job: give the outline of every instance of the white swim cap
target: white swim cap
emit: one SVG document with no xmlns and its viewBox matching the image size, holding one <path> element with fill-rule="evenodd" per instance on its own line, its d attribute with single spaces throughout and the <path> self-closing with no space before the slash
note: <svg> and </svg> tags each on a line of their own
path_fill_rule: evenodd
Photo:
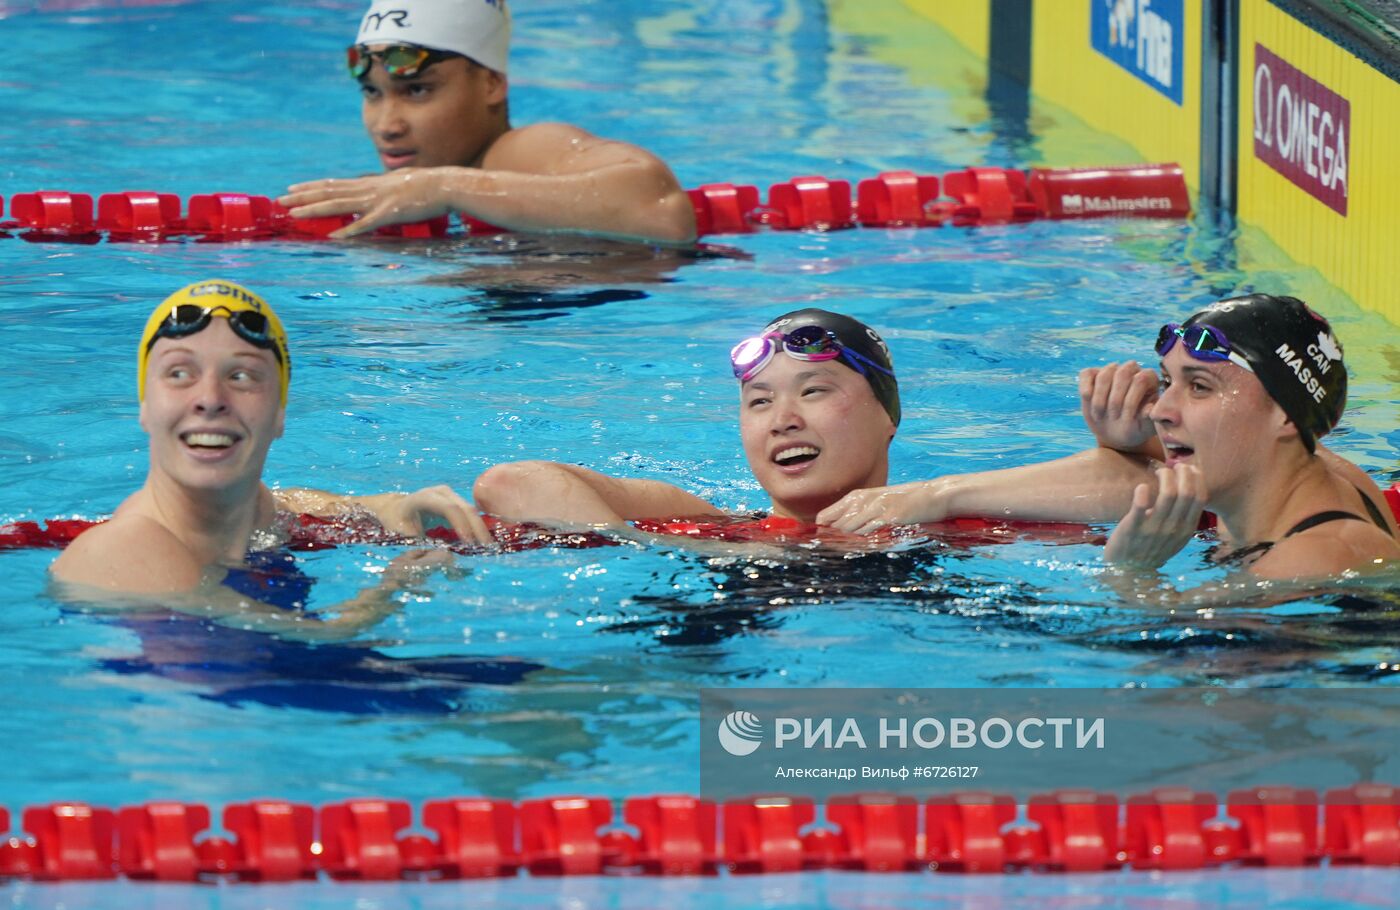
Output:
<svg viewBox="0 0 1400 910">
<path fill-rule="evenodd" d="M 409 44 L 425 48 L 461 54 L 492 70 L 506 74 L 510 34 L 510 17 L 507 0 L 374 0 L 360 25 L 356 45 Z"/>
</svg>

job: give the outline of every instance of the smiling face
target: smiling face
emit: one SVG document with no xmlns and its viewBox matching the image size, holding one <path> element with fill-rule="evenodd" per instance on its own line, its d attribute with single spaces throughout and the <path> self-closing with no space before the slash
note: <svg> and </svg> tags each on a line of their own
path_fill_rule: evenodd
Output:
<svg viewBox="0 0 1400 910">
<path fill-rule="evenodd" d="M 1295 428 L 1254 375 L 1229 362 L 1205 362 L 1191 358 L 1179 343 L 1168 352 L 1161 365 L 1164 389 L 1149 413 L 1166 452 L 1168 467 L 1185 462 L 1199 468 L 1210 496 L 1225 495 L 1242 483 L 1248 483 L 1275 454 L 1279 441 L 1290 437 L 1300 445 Z"/>
<path fill-rule="evenodd" d="M 172 481 L 191 490 L 222 491 L 258 484 L 271 442 L 282 435 L 285 413 L 281 404 L 279 368 L 274 355 L 237 337 L 226 318 L 214 317 L 206 329 L 181 338 L 161 338 L 151 347 L 140 414 L 142 426 L 150 436 L 152 481 Z"/>
<path fill-rule="evenodd" d="M 387 170 L 409 167 L 475 166 L 491 142 L 508 128 L 505 115 L 506 77 L 462 57 L 455 57 L 427 66 L 411 78 L 390 77 L 378 59 L 360 79 L 363 122 Z"/>
<path fill-rule="evenodd" d="M 836 361 L 808 362 L 777 355 L 753 379 L 742 385 L 740 426 L 744 450 L 753 474 L 772 499 L 774 514 L 809 521 L 821 510 L 852 490 L 885 485 L 888 472 L 888 445 L 894 434 L 894 425 L 866 381 L 857 373 Z"/>
</svg>

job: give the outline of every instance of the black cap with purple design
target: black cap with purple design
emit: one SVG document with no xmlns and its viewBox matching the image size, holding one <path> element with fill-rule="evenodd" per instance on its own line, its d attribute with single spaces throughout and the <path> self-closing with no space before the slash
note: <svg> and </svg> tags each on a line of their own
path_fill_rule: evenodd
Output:
<svg viewBox="0 0 1400 910">
<path fill-rule="evenodd" d="M 839 358 L 841 362 L 863 376 L 896 427 L 900 423 L 901 411 L 898 387 L 888 346 L 874 329 L 852 317 L 816 308 L 807 308 L 787 313 L 775 319 L 765 328 L 765 334 L 772 332 L 790 333 L 808 326 L 820 327 L 830 333 L 845 351 Z"/>
</svg>

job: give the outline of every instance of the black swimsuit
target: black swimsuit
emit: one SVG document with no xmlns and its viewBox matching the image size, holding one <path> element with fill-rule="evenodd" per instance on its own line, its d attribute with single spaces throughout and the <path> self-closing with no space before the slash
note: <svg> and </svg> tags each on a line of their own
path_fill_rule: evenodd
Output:
<svg viewBox="0 0 1400 910">
<path fill-rule="evenodd" d="M 1340 510 L 1328 510 L 1319 512 L 1300 521 L 1283 535 L 1284 539 L 1329 522 L 1343 520 L 1351 520 L 1364 521 L 1368 519 L 1354 513 Z M 1263 541 L 1231 552 L 1218 560 L 1222 564 L 1245 564 L 1269 551 L 1277 541 Z M 1387 534 L 1391 533 L 1383 515 L 1371 499 L 1364 494 L 1360 489 L 1356 488 L 1371 521 Z"/>
</svg>

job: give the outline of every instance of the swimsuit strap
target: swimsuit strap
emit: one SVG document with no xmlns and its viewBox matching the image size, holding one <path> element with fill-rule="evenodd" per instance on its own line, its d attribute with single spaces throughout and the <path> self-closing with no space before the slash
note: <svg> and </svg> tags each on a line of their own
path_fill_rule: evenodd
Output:
<svg viewBox="0 0 1400 910">
<path fill-rule="evenodd" d="M 1275 545 L 1275 541 L 1263 541 L 1246 547 L 1232 551 L 1217 561 L 1222 564 L 1242 563 L 1249 559 L 1263 554 Z"/>
<path fill-rule="evenodd" d="M 1376 505 L 1360 488 L 1353 485 L 1359 494 L 1366 509 L 1371 519 L 1378 527 L 1389 535 L 1392 534 L 1383 514 Z"/>
<path fill-rule="evenodd" d="M 1285 538 L 1311 529 L 1322 524 L 1340 520 L 1347 520 L 1366 521 L 1362 517 L 1353 513 L 1339 510 L 1330 510 L 1317 513 L 1300 521 L 1284 535 Z"/>
<path fill-rule="evenodd" d="M 1350 520 L 1365 521 L 1361 516 L 1343 510 L 1328 510 L 1317 513 L 1302 520 L 1285 533 L 1284 538 L 1292 536 L 1329 522 L 1341 520 Z M 1238 563 L 1263 554 L 1275 545 L 1276 541 L 1263 541 L 1232 552 L 1219 561 L 1223 564 Z M 1359 488 L 1354 485 L 1372 521 L 1387 534 L 1391 533 L 1385 519 L 1373 502 Z"/>
</svg>

